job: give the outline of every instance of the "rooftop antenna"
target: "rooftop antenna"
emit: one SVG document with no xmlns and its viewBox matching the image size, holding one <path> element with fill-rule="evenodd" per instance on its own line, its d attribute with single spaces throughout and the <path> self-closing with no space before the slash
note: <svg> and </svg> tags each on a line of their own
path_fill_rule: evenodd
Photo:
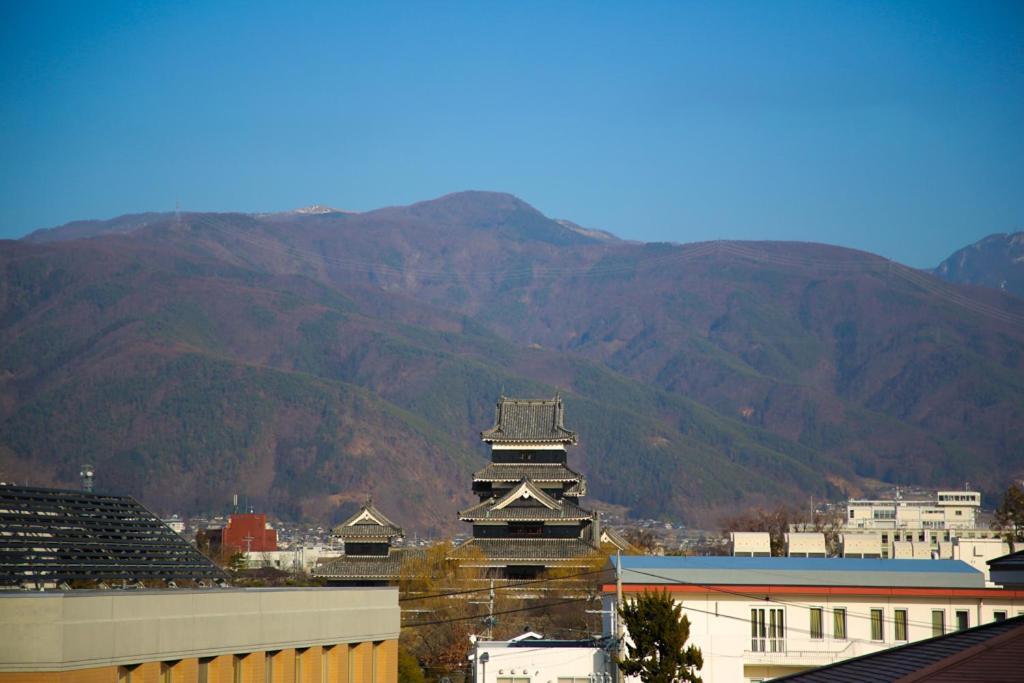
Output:
<svg viewBox="0 0 1024 683">
<path fill-rule="evenodd" d="M 90 464 L 83 464 L 80 473 L 82 490 L 88 493 L 92 493 L 94 488 L 94 467 Z"/>
</svg>

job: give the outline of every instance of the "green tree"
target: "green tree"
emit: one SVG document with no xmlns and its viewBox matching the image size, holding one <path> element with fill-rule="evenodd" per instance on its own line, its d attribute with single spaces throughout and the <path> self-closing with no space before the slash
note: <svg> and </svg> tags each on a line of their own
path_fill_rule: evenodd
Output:
<svg viewBox="0 0 1024 683">
<path fill-rule="evenodd" d="M 425 678 L 422 670 L 415 656 L 403 647 L 400 646 L 398 656 L 398 683 L 425 683 Z"/>
<path fill-rule="evenodd" d="M 620 607 L 619 614 L 628 631 L 632 644 L 626 643 L 627 657 L 619 660 L 618 666 L 626 675 L 638 675 L 644 683 L 670 683 L 677 681 L 703 682 L 697 673 L 703 665 L 702 653 L 695 645 L 685 646 L 688 639 L 690 626 L 688 618 L 681 613 L 682 609 L 665 591 L 650 592 L 646 591 L 632 601 Z"/>
<path fill-rule="evenodd" d="M 1006 491 L 1001 503 L 996 510 L 992 528 L 1002 531 L 1006 540 L 1011 544 L 1011 548 L 1015 548 L 1017 544 L 1024 543 L 1024 490 L 1019 483 L 1013 483 Z"/>
</svg>

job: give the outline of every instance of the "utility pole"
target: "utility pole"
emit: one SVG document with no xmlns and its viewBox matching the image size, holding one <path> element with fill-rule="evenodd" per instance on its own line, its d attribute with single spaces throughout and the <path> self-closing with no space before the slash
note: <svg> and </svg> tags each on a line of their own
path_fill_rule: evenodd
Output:
<svg viewBox="0 0 1024 683">
<path fill-rule="evenodd" d="M 621 550 L 616 549 L 616 605 L 614 609 L 616 612 L 622 609 L 622 602 L 623 598 L 622 583 Z M 614 661 L 617 662 L 624 638 L 624 624 L 618 614 L 613 614 L 613 624 L 615 632 L 614 655 Z M 619 677 L 619 670 L 616 664 L 613 669 L 616 682 Z"/>
</svg>

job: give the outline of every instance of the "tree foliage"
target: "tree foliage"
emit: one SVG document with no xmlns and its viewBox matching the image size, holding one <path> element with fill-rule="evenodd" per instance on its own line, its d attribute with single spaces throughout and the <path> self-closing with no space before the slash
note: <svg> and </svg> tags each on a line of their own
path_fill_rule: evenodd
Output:
<svg viewBox="0 0 1024 683">
<path fill-rule="evenodd" d="M 1014 547 L 1018 544 L 1024 543 L 1024 488 L 1019 484 L 1015 482 L 1006 491 L 1002 501 L 996 510 L 992 528 L 1002 531 L 1006 540 Z"/>
<path fill-rule="evenodd" d="M 422 670 L 415 656 L 404 647 L 400 647 L 398 654 L 398 683 L 425 683 L 425 678 Z"/>
<path fill-rule="evenodd" d="M 769 532 L 771 556 L 786 556 L 785 534 L 791 531 L 819 532 L 825 536 L 826 549 L 829 556 L 836 556 L 840 554 L 839 541 L 843 528 L 843 513 L 841 509 L 834 507 L 824 511 L 815 510 L 809 522 L 806 513 L 784 504 L 771 509 L 753 508 L 725 519 L 722 524 L 722 532 Z"/>
<path fill-rule="evenodd" d="M 682 608 L 664 591 L 646 592 L 621 607 L 619 613 L 629 633 L 630 642 L 626 644 L 627 657 L 619 660 L 619 667 L 626 675 L 638 675 L 644 683 L 672 683 L 676 681 L 689 681 L 697 683 L 703 681 L 698 674 L 704 663 L 700 649 L 693 645 L 686 647 L 690 626 L 688 618 L 681 613 Z"/>
</svg>

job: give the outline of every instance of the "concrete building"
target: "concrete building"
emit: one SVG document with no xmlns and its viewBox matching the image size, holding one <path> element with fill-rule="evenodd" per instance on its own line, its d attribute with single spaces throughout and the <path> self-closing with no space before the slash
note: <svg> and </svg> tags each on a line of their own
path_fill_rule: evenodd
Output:
<svg viewBox="0 0 1024 683">
<path fill-rule="evenodd" d="M 740 557 L 771 557 L 771 547 L 770 534 L 766 532 L 729 532 L 729 543 L 730 555 Z"/>
<path fill-rule="evenodd" d="M 290 588 L 282 589 L 128 590 L 93 590 L 62 592 L 0 592 L 0 683 L 225 683 L 265 681 L 307 683 L 395 683 L 397 679 L 397 642 L 400 624 L 397 589 L 391 588 Z"/>
<path fill-rule="evenodd" d="M 705 663 L 700 673 L 705 683 L 765 680 L 852 658 L 952 631 L 1024 614 L 1024 591 L 985 587 L 983 575 L 963 562 L 952 560 L 897 560 L 837 558 L 747 557 L 641 557 L 622 557 L 621 577 L 625 600 L 645 590 L 668 590 L 691 622 L 690 641 L 701 649 Z M 616 585 L 604 585 L 606 610 L 616 609 Z M 610 620 L 605 621 L 605 634 L 613 632 Z"/>
<path fill-rule="evenodd" d="M 612 683 L 615 675 L 615 666 L 606 647 L 606 642 L 592 640 L 565 640 L 545 639 L 542 635 L 530 632 L 507 641 L 475 641 L 473 655 L 475 683 L 531 683 L 535 682 L 570 683 Z"/>
<path fill-rule="evenodd" d="M 974 491 L 939 491 L 934 499 L 910 500 L 898 497 L 888 500 L 853 499 L 847 502 L 845 524 L 847 528 L 874 529 L 974 529 L 977 525 L 977 514 L 981 504 L 981 493 Z"/>
<path fill-rule="evenodd" d="M 979 491 L 938 491 L 933 499 L 905 499 L 898 495 L 894 498 L 878 500 L 856 499 L 848 501 L 844 518 L 844 533 L 856 545 L 877 544 L 878 557 L 904 559 L 955 559 L 954 546 L 957 540 L 996 539 L 999 533 L 981 524 L 979 517 L 981 498 Z M 858 533 L 865 538 L 861 543 L 854 540 Z M 843 556 L 863 556 L 854 551 L 854 555 Z"/>
</svg>

